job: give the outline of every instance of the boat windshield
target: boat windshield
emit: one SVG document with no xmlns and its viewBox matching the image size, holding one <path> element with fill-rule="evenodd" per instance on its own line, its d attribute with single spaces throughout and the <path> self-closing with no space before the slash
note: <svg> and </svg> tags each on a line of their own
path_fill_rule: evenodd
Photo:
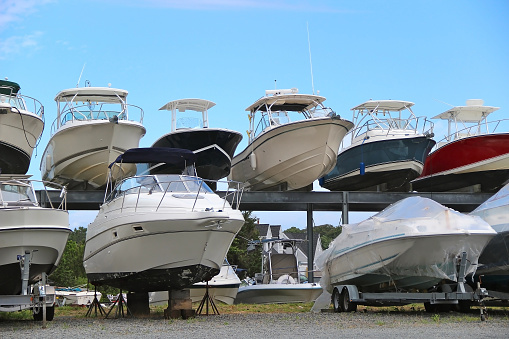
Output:
<svg viewBox="0 0 509 339">
<path fill-rule="evenodd" d="M 176 128 L 179 129 L 203 128 L 203 121 L 201 117 L 201 112 L 200 112 L 198 117 L 196 112 L 190 112 L 187 111 L 183 112 L 179 112 L 177 120 L 177 123 Z"/>
<path fill-rule="evenodd" d="M 14 181 L 12 182 L 2 182 L 0 185 L 0 203 L 4 205 L 23 205 L 27 204 L 32 205 L 36 205 L 37 203 L 32 187 L 30 185 L 21 183 L 21 182 Z"/>
</svg>

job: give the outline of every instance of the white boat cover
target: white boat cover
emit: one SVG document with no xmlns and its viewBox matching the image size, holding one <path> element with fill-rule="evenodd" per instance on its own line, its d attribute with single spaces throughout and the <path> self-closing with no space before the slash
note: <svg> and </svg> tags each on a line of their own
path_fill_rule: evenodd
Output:
<svg viewBox="0 0 509 339">
<path fill-rule="evenodd" d="M 490 198 L 480 205 L 473 211 L 470 213 L 474 214 L 478 214 L 483 211 L 499 207 L 505 206 L 509 206 L 509 183 L 503 187 L 495 194 Z"/>
<path fill-rule="evenodd" d="M 385 246 L 384 250 L 390 249 L 408 257 L 395 260 L 390 264 L 402 265 L 383 268 L 392 270 L 387 275 L 411 276 L 424 277 L 433 276 L 451 279 L 450 272 L 441 271 L 442 267 L 450 267 L 451 255 L 455 258 L 460 245 L 456 246 L 454 241 L 450 241 L 451 245 L 447 248 L 425 248 L 421 258 L 413 258 L 409 256 L 410 249 L 415 252 L 415 243 L 404 244 L 406 239 L 427 238 L 445 235 L 469 235 L 468 239 L 474 242 L 477 235 L 483 236 L 483 240 L 477 240 L 478 243 L 465 243 L 458 239 L 457 243 L 462 243 L 460 251 L 467 251 L 467 258 L 471 261 L 470 270 L 474 270 L 480 253 L 486 244 L 496 233 L 491 226 L 480 218 L 475 216 L 465 215 L 444 206 L 430 199 L 421 197 L 409 197 L 391 205 L 379 213 L 361 222 L 342 226 L 342 232 L 316 260 L 317 267 L 322 270 L 321 286 L 331 294 L 333 287 L 330 283 L 329 273 L 327 267 L 331 260 L 347 260 L 352 271 L 367 274 L 371 273 L 368 268 L 355 267 L 356 256 L 372 256 L 372 262 L 380 261 L 382 255 L 379 251 L 381 247 L 374 245 L 391 240 L 390 246 Z M 400 249 L 393 249 L 401 245 Z"/>
</svg>

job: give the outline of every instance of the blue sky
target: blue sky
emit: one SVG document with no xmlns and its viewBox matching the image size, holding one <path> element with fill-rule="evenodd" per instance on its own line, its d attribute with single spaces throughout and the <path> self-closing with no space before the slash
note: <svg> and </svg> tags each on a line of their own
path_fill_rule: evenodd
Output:
<svg viewBox="0 0 509 339">
<path fill-rule="evenodd" d="M 469 1 L 412 1 L 238 0 L 188 0 L 184 1 L 144 0 L 0 0 L 0 75 L 20 84 L 23 94 L 36 98 L 45 106 L 46 127 L 40 145 L 34 154 L 29 172 L 38 180 L 40 158 L 49 139 L 49 129 L 56 116 L 55 96 L 60 90 L 75 87 L 85 64 L 80 86 L 88 79 L 92 86 L 111 86 L 129 90 L 128 102 L 144 108 L 147 133 L 139 145 L 148 146 L 171 128 L 168 112 L 157 110 L 169 100 L 193 97 L 207 99 L 217 103 L 209 112 L 210 126 L 227 128 L 243 132 L 244 138 L 237 151 L 241 151 L 246 145 L 247 114 L 244 109 L 263 95 L 265 89 L 280 88 L 297 87 L 302 94 L 313 92 L 307 31 L 309 27 L 314 89 L 327 98 L 325 103 L 343 117 L 351 119 L 351 108 L 369 99 L 396 99 L 413 101 L 416 115 L 431 117 L 448 109 L 452 105 L 464 105 L 466 99 L 481 98 L 488 105 L 501 107 L 492 118 L 506 118 L 509 107 L 509 0 Z M 306 213 L 255 212 L 262 222 L 304 228 L 306 224 Z M 97 213 L 72 211 L 71 227 L 86 226 Z M 339 224 L 340 213 L 317 213 L 315 223 Z M 435 133 L 441 140 L 447 127 L 439 122 L 435 127 Z M 352 222 L 366 217 L 365 212 L 349 216 Z"/>
</svg>

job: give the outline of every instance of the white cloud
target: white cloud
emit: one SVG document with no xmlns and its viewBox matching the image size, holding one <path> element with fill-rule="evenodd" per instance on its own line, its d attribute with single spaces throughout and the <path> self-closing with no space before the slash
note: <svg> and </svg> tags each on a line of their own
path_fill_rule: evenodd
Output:
<svg viewBox="0 0 509 339">
<path fill-rule="evenodd" d="M 23 20 L 27 15 L 33 13 L 36 9 L 36 7 L 43 5 L 47 3 L 52 2 L 52 0 L 0 0 L 0 30 L 4 29 L 8 25 L 14 22 Z"/>
<path fill-rule="evenodd" d="M 41 32 L 35 32 L 29 35 L 21 36 L 12 36 L 6 39 L 0 41 L 0 60 L 8 58 L 11 55 L 16 55 L 22 53 L 26 53 L 38 49 L 39 45 L 38 40 L 44 34 Z"/>
</svg>

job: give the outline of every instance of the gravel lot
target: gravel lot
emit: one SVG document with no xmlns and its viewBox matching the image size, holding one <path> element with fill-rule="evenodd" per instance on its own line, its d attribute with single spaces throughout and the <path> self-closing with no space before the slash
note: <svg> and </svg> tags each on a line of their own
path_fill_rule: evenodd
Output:
<svg viewBox="0 0 509 339">
<path fill-rule="evenodd" d="M 0 320 L 0 338 L 26 338 L 30 337 L 45 338 L 82 338 L 86 337 L 103 338 L 166 338 L 170 337 L 181 338 L 275 338 L 293 338 L 306 336 L 310 338 L 393 338 L 397 337 L 416 338 L 509 338 L 509 316 L 506 312 L 490 313 L 487 322 L 481 322 L 477 311 L 470 314 L 450 313 L 438 315 L 415 311 L 417 312 L 378 312 L 332 313 L 242 314 L 235 314 L 200 316 L 186 320 L 166 320 L 160 317 L 153 317 L 142 319 L 125 318 L 121 319 L 81 318 L 60 316 L 49 322 L 46 329 L 41 328 L 42 323 L 28 320 L 19 321 L 13 320 Z"/>
</svg>

